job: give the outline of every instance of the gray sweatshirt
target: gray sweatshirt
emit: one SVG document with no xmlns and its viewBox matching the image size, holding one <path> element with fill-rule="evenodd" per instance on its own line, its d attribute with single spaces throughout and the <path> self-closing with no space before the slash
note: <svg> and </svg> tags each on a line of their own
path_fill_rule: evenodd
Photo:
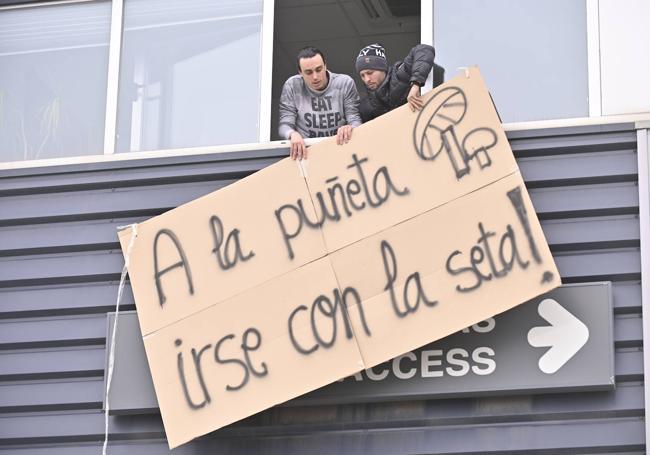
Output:
<svg viewBox="0 0 650 455">
<path fill-rule="evenodd" d="M 304 138 L 330 136 L 335 136 L 339 127 L 348 124 L 356 127 L 361 125 L 361 118 L 359 112 L 359 96 L 354 82 L 350 76 L 328 72 L 329 82 L 326 88 L 321 91 L 315 91 L 309 88 L 300 75 L 291 76 L 285 83 L 282 92 L 279 105 L 279 133 L 282 138 L 289 139 L 292 132 L 297 131 Z"/>
</svg>

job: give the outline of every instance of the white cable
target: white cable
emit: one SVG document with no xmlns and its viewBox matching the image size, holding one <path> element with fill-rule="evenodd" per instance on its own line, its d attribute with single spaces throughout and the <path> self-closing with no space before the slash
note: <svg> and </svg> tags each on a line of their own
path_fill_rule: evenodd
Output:
<svg viewBox="0 0 650 455">
<path fill-rule="evenodd" d="M 307 159 L 302 159 L 300 160 L 296 160 L 296 162 L 298 166 L 299 171 L 299 175 L 303 178 L 307 178 L 307 171 L 308 163 Z"/>
<path fill-rule="evenodd" d="M 102 454 L 106 455 L 108 438 L 109 414 L 109 394 L 113 372 L 115 355 L 116 336 L 117 332 L 119 308 L 121 300 L 130 258 L 131 251 L 137 234 L 137 224 L 132 224 L 125 227 L 130 227 L 132 232 L 125 256 L 124 264 L 121 275 L 118 291 L 115 312 L 115 317 L 111 335 L 111 341 L 109 349 L 109 357 L 108 361 L 105 397 L 105 436 L 103 444 Z M 122 227 L 118 227 L 120 230 Z"/>
</svg>

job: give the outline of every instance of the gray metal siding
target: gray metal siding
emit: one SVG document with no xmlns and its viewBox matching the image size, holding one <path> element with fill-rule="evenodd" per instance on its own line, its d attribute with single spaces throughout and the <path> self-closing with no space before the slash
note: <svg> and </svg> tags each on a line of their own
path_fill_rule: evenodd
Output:
<svg viewBox="0 0 650 455">
<path fill-rule="evenodd" d="M 613 281 L 616 391 L 318 406 L 276 407 L 174 450 L 179 454 L 226 453 L 329 453 L 542 454 L 643 454 L 645 444 L 643 371 L 636 135 L 632 124 L 509 133 L 512 145 L 564 282 Z M 226 185 L 285 156 L 286 150 L 280 149 L 6 171 L 0 176 L 0 454 L 73 454 L 100 453 L 104 427 L 102 405 L 107 311 L 113 311 L 123 262 L 115 227 L 143 220 Z M 111 416 L 109 454 L 155 454 L 168 452 L 160 417 L 156 415 Z M 127 285 L 121 309 L 135 310 L 132 295 Z"/>
</svg>

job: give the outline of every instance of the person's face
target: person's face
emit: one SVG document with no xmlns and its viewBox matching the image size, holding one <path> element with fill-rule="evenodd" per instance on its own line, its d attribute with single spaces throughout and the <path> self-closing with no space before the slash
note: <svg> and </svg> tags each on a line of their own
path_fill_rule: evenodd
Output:
<svg viewBox="0 0 650 455">
<path fill-rule="evenodd" d="M 324 63 L 321 55 L 318 54 L 313 57 L 307 58 L 303 58 L 299 59 L 300 73 L 306 83 L 312 90 L 323 90 L 327 85 L 327 81 L 326 64 Z"/>
<path fill-rule="evenodd" d="M 386 76 L 386 72 L 380 70 L 370 69 L 362 70 L 359 74 L 361 79 L 368 89 L 373 90 L 377 89 L 381 84 L 384 80 Z"/>
</svg>

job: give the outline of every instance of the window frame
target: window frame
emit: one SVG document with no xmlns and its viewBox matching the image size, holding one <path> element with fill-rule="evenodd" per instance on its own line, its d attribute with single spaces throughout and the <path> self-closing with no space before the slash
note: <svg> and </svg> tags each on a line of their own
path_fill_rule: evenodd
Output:
<svg viewBox="0 0 650 455">
<path fill-rule="evenodd" d="M 271 141 L 272 81 L 273 39 L 275 0 L 263 0 L 263 12 L 260 49 L 260 107 L 258 121 L 258 142 L 249 144 L 233 144 L 204 147 L 196 147 L 121 154 L 115 153 L 118 108 L 119 78 L 123 28 L 124 0 L 59 0 L 34 2 L 27 0 L 0 0 L 0 14 L 2 10 L 90 2 L 111 1 L 108 76 L 106 95 L 106 107 L 103 154 L 21 161 L 0 162 L 0 169 L 23 167 L 43 166 L 82 162 L 103 161 L 107 159 L 126 159 L 183 154 L 200 154 L 209 149 L 213 152 L 220 150 L 237 150 L 281 147 L 286 146 L 285 141 Z M 598 0 L 584 0 L 587 21 L 588 101 L 589 117 L 579 118 L 561 118 L 550 120 L 503 124 L 506 130 L 545 128 L 556 126 L 577 125 L 600 123 L 612 123 L 626 119 L 646 119 L 648 114 L 613 116 L 602 116 L 600 87 L 599 16 Z M 421 43 L 433 44 L 433 13 L 436 0 L 421 0 Z M 432 88 L 432 79 L 431 74 L 424 87 L 425 92 Z"/>
<path fill-rule="evenodd" d="M 107 87 L 104 138 L 104 155 L 116 155 L 116 148 L 119 96 L 119 82 L 120 76 L 122 43 L 124 23 L 124 0 L 109 0 L 112 5 L 109 46 L 108 81 Z M 257 122 L 258 142 L 270 142 L 271 99 L 272 78 L 267 75 L 271 74 L 273 57 L 273 14 L 275 0 L 262 0 L 262 26 L 260 36 L 260 107 Z M 142 153 L 141 151 L 128 153 Z"/>
<path fill-rule="evenodd" d="M 599 10 L 599 0 L 583 0 L 586 23 L 587 61 L 587 117 L 560 117 L 547 120 L 517 121 L 510 124 L 533 125 L 537 122 L 558 122 L 560 126 L 564 126 L 573 120 L 572 125 L 580 126 L 584 120 L 599 117 L 606 118 L 610 116 L 602 116 L 601 87 L 600 37 Z M 423 41 L 427 39 L 433 41 L 433 17 L 436 0 L 421 0 L 422 10 L 422 43 L 435 45 L 434 43 Z M 425 17 L 425 8 L 430 9 L 426 14 L 430 16 L 430 24 Z M 425 31 L 425 26 L 428 26 L 429 30 Z M 425 93 L 428 87 L 425 85 Z"/>
<path fill-rule="evenodd" d="M 5 11 L 28 9 L 34 9 L 38 8 L 72 4 L 97 3 L 110 2 L 113 8 L 113 0 L 41 0 L 37 1 L 31 0 L 0 0 L 0 14 Z M 52 158 L 45 158 L 33 160 L 9 161 L 3 161 L 0 154 L 0 170 L 5 169 L 12 169 L 16 167 L 33 167 L 28 164 L 37 162 L 57 164 L 61 160 L 80 159 L 82 160 L 106 155 L 104 146 L 103 154 L 76 155 Z M 111 40 L 113 19 L 113 12 L 111 12 L 109 30 L 109 39 L 108 46 L 110 55 L 111 49 Z M 107 71 L 107 88 L 111 85 L 110 72 Z M 103 131 L 104 137 L 104 142 L 106 139 L 106 126 Z M 16 162 L 19 166 L 13 166 Z M 105 108 L 108 109 L 108 103 Z"/>
<path fill-rule="evenodd" d="M 104 155 L 111 155 L 115 153 L 117 125 L 119 87 L 119 77 L 122 43 L 123 15 L 123 6 L 124 0 L 109 0 L 111 3 L 111 14 L 110 25 L 109 48 L 108 73 L 106 97 L 105 128 L 104 126 Z"/>
<path fill-rule="evenodd" d="M 643 360 L 643 371 L 647 378 L 650 373 L 650 351 L 647 347 L 650 336 L 650 207 L 650 120 L 636 123 L 637 133 L 637 155 L 639 202 L 640 248 L 641 266 L 641 294 L 642 316 Z M 646 454 L 650 449 L 650 424 L 648 420 L 650 416 L 650 385 L 649 381 L 644 381 L 644 414 L 645 418 Z"/>
<path fill-rule="evenodd" d="M 587 67 L 588 81 L 588 107 L 589 117 L 600 117 L 602 114 L 601 85 L 600 44 L 599 7 L 598 0 L 585 0 L 587 27 Z"/>
</svg>

